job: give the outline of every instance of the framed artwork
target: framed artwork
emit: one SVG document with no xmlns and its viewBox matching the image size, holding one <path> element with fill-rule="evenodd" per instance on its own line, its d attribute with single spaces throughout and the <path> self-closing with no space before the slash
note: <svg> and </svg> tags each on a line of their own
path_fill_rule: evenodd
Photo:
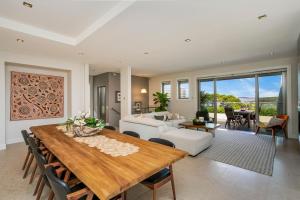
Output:
<svg viewBox="0 0 300 200">
<path fill-rule="evenodd" d="M 141 111 L 142 106 L 142 102 L 138 101 L 137 101 L 135 102 L 134 103 L 134 108 L 136 112 L 137 112 Z"/>
<path fill-rule="evenodd" d="M 115 94 L 115 101 L 116 103 L 120 103 L 121 101 L 121 95 L 120 91 L 116 91 Z"/>
<path fill-rule="evenodd" d="M 44 119 L 49 118 L 60 118 L 64 117 L 64 77 L 53 76 L 37 74 L 20 72 L 16 72 L 12 71 L 11 73 L 10 110 L 10 117 L 11 121 L 24 120 Z"/>
</svg>

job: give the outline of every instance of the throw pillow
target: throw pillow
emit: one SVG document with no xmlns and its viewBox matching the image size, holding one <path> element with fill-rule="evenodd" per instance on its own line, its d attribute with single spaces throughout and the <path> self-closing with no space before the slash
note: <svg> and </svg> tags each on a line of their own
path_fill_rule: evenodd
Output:
<svg viewBox="0 0 300 200">
<path fill-rule="evenodd" d="M 279 118 L 274 117 L 269 120 L 271 121 L 269 121 L 267 126 L 269 127 L 278 126 L 283 125 L 281 124 L 285 121 L 284 120 Z"/>
<path fill-rule="evenodd" d="M 160 116 L 155 115 L 154 117 L 156 120 L 167 121 L 168 120 L 168 116 L 166 115 L 158 115 Z"/>
<path fill-rule="evenodd" d="M 173 115 L 174 114 L 171 113 L 167 114 L 167 116 L 168 120 L 172 120 L 173 119 Z"/>
<path fill-rule="evenodd" d="M 160 116 L 154 115 L 154 117 L 157 121 L 158 120 L 164 121 L 165 116 L 163 115 Z"/>
<path fill-rule="evenodd" d="M 179 120 L 180 118 L 180 117 L 179 113 L 175 113 L 174 115 L 174 119 Z"/>
</svg>

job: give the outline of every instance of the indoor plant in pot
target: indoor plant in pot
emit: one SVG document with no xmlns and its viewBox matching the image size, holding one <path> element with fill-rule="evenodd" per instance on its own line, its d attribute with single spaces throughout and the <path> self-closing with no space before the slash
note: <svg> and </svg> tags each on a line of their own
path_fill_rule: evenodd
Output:
<svg viewBox="0 0 300 200">
<path fill-rule="evenodd" d="M 153 100 L 155 105 L 159 105 L 157 106 L 159 107 L 155 108 L 155 112 L 167 111 L 168 104 L 170 100 L 169 99 L 167 95 L 167 93 L 166 93 L 157 92 L 153 94 Z"/>
</svg>

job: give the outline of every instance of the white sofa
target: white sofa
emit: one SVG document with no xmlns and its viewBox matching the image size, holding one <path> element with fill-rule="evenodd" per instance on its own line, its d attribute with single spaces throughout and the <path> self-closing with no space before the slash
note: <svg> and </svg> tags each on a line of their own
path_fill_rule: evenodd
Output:
<svg viewBox="0 0 300 200">
<path fill-rule="evenodd" d="M 136 132 L 140 135 L 141 139 L 148 140 L 151 138 L 160 138 L 168 140 L 175 144 L 176 148 L 181 149 L 189 153 L 191 156 L 195 156 L 207 148 L 212 144 L 212 139 L 213 137 L 211 133 L 200 131 L 185 129 L 181 129 L 177 128 L 179 122 L 173 123 L 165 123 L 165 121 L 156 120 L 150 117 L 146 117 L 136 116 L 131 115 L 124 118 L 120 120 L 120 132 L 127 131 L 132 131 Z"/>
<path fill-rule="evenodd" d="M 142 114 L 132 115 L 131 116 L 140 118 L 153 119 L 155 120 L 155 119 L 154 115 L 155 116 L 172 115 L 173 115 L 173 114 L 167 111 L 163 111 L 165 112 L 155 112 Z M 172 127 L 176 127 L 178 128 L 180 123 L 184 122 L 187 120 L 183 117 L 185 116 L 180 116 L 178 113 L 178 117 L 177 119 L 173 119 L 165 121 L 163 121 L 165 125 Z M 158 121 L 160 121 L 161 120 L 156 120 Z"/>
</svg>

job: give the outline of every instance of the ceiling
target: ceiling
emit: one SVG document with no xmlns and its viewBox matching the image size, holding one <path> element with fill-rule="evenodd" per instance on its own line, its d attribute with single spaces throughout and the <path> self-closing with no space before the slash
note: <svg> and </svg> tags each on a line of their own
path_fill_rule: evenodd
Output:
<svg viewBox="0 0 300 200">
<path fill-rule="evenodd" d="M 211 66 L 218 66 L 226 64 L 234 64 L 295 55 L 297 48 L 297 41 L 300 31 L 300 0 L 228 0 L 224 1 L 216 0 L 157 0 L 105 1 L 79 0 L 75 1 L 67 0 L 26 0 L 34 5 L 32 9 L 22 6 L 23 1 L 1 0 L 0 5 L 0 50 L 29 54 L 35 56 L 45 56 L 66 59 L 91 64 L 91 73 L 95 74 L 108 71 L 117 71 L 122 67 L 131 65 L 135 75 L 150 76 Z M 257 17 L 264 14 L 268 16 L 264 19 L 258 21 Z M 24 39 L 24 43 L 17 43 L 16 38 Z M 191 38 L 190 42 L 184 41 Z"/>
</svg>

